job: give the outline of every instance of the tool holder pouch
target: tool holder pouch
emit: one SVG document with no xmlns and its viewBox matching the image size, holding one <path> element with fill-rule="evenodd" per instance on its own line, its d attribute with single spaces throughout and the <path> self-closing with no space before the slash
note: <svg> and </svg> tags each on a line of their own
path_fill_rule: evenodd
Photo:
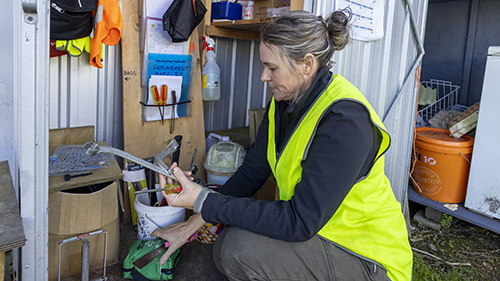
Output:
<svg viewBox="0 0 500 281">
<path fill-rule="evenodd" d="M 180 257 L 180 249 L 176 250 L 163 265 L 160 265 L 159 261 L 161 257 L 166 250 L 164 246 L 165 240 L 158 239 L 156 240 L 135 240 L 130 247 L 127 255 L 123 263 L 123 271 L 125 279 L 132 279 L 140 281 L 157 280 L 169 280 L 173 279 L 174 269 Z"/>
<path fill-rule="evenodd" d="M 90 35 L 94 27 L 93 20 L 93 12 L 97 10 L 98 0 L 51 0 L 50 36 L 51 39 L 58 40 L 70 40 L 83 38 Z"/>
</svg>

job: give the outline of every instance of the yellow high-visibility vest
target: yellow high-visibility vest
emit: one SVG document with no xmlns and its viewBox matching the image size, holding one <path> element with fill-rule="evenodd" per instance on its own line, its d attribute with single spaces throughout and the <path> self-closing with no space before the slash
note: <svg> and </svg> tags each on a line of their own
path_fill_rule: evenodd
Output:
<svg viewBox="0 0 500 281">
<path fill-rule="evenodd" d="M 70 56 L 77 57 L 81 56 L 84 53 L 89 54 L 90 52 L 90 36 L 87 36 L 82 38 L 69 40 L 56 40 L 56 44 L 55 46 L 57 50 L 67 51 L 70 55 Z"/>
<path fill-rule="evenodd" d="M 314 103 L 290 137 L 285 147 L 278 157 L 276 150 L 275 135 L 275 102 L 273 98 L 270 104 L 267 158 L 278 184 L 280 200 L 290 200 L 294 194 L 295 186 L 301 181 L 302 171 L 301 161 L 306 160 L 308 149 L 313 140 L 315 131 L 322 117 L 333 104 L 341 100 L 349 100 L 362 104 L 370 114 L 372 122 L 382 135 L 382 141 L 371 170 L 367 176 L 359 180 L 351 189 L 336 212 L 322 229 L 317 234 L 360 256 L 376 261 L 387 269 L 388 277 L 392 280 L 411 280 L 413 255 L 410 246 L 405 222 L 400 203 L 396 199 L 389 182 L 384 172 L 384 154 L 390 145 L 390 137 L 380 119 L 366 99 L 357 88 L 340 75 L 334 75 L 328 87 Z"/>
</svg>

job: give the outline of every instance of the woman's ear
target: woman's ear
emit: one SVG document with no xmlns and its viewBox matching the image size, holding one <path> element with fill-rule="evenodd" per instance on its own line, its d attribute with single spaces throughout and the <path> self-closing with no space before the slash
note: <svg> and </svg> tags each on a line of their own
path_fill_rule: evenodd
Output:
<svg viewBox="0 0 500 281">
<path fill-rule="evenodd" d="M 310 75 L 314 73 L 315 73 L 317 66 L 317 62 L 313 54 L 309 53 L 305 55 L 303 63 L 304 63 L 303 74 L 306 75 Z"/>
</svg>

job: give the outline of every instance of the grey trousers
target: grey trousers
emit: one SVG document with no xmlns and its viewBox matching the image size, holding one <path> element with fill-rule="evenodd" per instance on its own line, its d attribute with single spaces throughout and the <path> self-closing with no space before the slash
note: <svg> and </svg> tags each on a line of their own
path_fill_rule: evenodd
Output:
<svg viewBox="0 0 500 281">
<path fill-rule="evenodd" d="M 354 280 L 358 281 L 367 280 L 388 280 L 386 270 L 379 264 L 359 257 L 339 247 L 332 243 L 317 236 L 305 242 L 287 242 L 271 238 L 234 227 L 228 227 L 218 236 L 213 249 L 214 260 L 219 270 L 231 280 L 301 280 L 305 281 L 318 280 L 334 280 L 343 281 Z"/>
</svg>

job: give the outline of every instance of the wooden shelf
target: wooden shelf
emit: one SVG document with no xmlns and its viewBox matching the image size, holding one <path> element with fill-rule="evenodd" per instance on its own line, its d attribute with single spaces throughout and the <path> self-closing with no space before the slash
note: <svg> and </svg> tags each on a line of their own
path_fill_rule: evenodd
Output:
<svg viewBox="0 0 500 281">
<path fill-rule="evenodd" d="M 250 20 L 222 21 L 211 22 L 211 6 L 212 0 L 205 0 L 207 11 L 205 18 L 205 34 L 209 36 L 214 36 L 231 38 L 260 41 L 260 29 L 263 24 L 271 21 L 274 19 L 269 17 L 253 19 Z M 291 0 L 290 10 L 298 10 L 303 9 L 304 0 Z"/>
<path fill-rule="evenodd" d="M 260 40 L 259 32 L 262 25 L 273 20 L 273 18 L 266 17 L 261 19 L 240 20 L 232 21 L 230 20 L 226 21 L 222 21 L 212 22 L 211 25 L 205 25 L 205 33 L 210 36 L 216 36 L 233 38 L 251 40 Z"/>
</svg>

